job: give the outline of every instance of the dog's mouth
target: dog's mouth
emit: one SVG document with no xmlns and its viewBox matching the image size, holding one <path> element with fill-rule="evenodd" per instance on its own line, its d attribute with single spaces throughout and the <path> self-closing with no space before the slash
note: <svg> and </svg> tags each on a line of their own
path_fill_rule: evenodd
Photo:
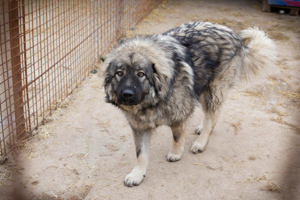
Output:
<svg viewBox="0 0 300 200">
<path fill-rule="evenodd" d="M 124 99 L 119 99 L 118 102 L 119 104 L 129 106 L 138 105 L 138 102 L 137 101 L 133 99 L 129 99 L 123 100 Z"/>
</svg>

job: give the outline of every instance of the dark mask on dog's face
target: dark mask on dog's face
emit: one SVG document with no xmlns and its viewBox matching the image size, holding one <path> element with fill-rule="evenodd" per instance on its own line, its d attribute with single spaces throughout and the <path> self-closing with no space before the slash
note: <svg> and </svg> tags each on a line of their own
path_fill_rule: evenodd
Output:
<svg viewBox="0 0 300 200">
<path fill-rule="evenodd" d="M 151 96 L 153 97 L 154 86 L 153 77 L 154 70 L 153 65 L 150 61 L 141 55 L 136 53 L 131 53 L 133 54 L 125 55 L 120 58 L 113 60 L 109 65 L 107 70 L 106 79 L 107 101 L 116 105 L 124 105 L 128 106 L 137 105 L 143 102 L 145 98 L 150 92 L 152 90 Z"/>
<path fill-rule="evenodd" d="M 146 77 L 146 75 L 143 71 L 139 70 L 138 71 L 133 67 L 128 66 L 126 67 L 122 67 L 126 69 L 121 68 L 116 71 L 115 78 L 119 80 L 118 86 L 116 89 L 116 93 L 118 101 L 118 104 L 129 105 L 135 105 L 139 104 L 143 100 L 145 95 L 146 95 L 146 91 L 143 90 L 143 81 Z"/>
</svg>

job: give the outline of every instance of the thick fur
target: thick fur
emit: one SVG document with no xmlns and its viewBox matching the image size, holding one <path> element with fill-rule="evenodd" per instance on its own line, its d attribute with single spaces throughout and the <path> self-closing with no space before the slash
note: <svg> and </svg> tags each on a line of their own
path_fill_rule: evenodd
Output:
<svg viewBox="0 0 300 200">
<path fill-rule="evenodd" d="M 151 134 L 156 127 L 162 125 L 167 125 L 171 127 L 173 135 L 173 142 L 171 151 L 167 155 L 167 161 L 179 161 L 184 151 L 184 138 L 183 124 L 193 112 L 196 105 L 200 102 L 205 114 L 204 123 L 195 130 L 199 135 L 190 149 L 194 154 L 205 150 L 209 137 L 215 125 L 220 108 L 230 88 L 237 82 L 243 79 L 247 79 L 265 67 L 274 66 L 276 59 L 275 44 L 261 31 L 255 28 L 244 30 L 239 35 L 227 27 L 206 22 L 191 22 L 170 30 L 162 34 L 150 36 L 140 36 L 129 40 L 114 49 L 108 56 L 104 63 L 106 101 L 120 107 L 124 113 L 133 131 L 136 149 L 137 163 L 131 172 L 125 178 L 124 184 L 128 186 L 140 185 L 145 175 L 148 162 L 148 148 Z"/>
</svg>

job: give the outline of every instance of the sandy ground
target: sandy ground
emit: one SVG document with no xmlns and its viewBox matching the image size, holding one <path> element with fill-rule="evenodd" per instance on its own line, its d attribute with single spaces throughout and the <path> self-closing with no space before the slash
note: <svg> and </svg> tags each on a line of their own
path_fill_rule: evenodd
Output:
<svg viewBox="0 0 300 200">
<path fill-rule="evenodd" d="M 0 168 L 7 176 L 1 175 L 0 199 L 8 199 L 7 188 L 14 183 L 13 177 L 21 182 L 18 190 L 28 194 L 31 199 L 83 199 L 87 200 L 98 199 L 194 199 L 255 200 L 280 199 L 293 200 L 300 199 L 300 84 L 300 16 L 280 15 L 276 13 L 262 13 L 260 1 L 176 1 L 165 1 L 134 29 L 130 31 L 128 35 L 159 33 L 186 22 L 194 20 L 214 22 L 227 25 L 238 31 L 251 26 L 256 26 L 266 31 L 278 46 L 280 57 L 278 65 L 271 69 L 267 78 L 254 80 L 246 87 L 238 86 L 232 90 L 224 106 L 206 152 L 199 154 L 193 154 L 188 150 L 196 136 L 192 132 L 201 120 L 202 112 L 198 108 L 186 125 L 187 136 L 186 149 L 182 160 L 174 163 L 167 162 L 165 157 L 171 145 L 172 136 L 169 127 L 160 127 L 153 136 L 150 149 L 150 162 L 145 180 L 140 186 L 129 188 L 123 185 L 124 176 L 129 173 L 135 162 L 134 146 L 130 128 L 121 112 L 115 107 L 104 102 L 102 78 L 97 75 L 91 75 L 55 113 L 45 125 L 41 126 L 34 136 L 26 141 L 17 161 L 19 165 L 12 172 L 11 161 Z"/>
</svg>

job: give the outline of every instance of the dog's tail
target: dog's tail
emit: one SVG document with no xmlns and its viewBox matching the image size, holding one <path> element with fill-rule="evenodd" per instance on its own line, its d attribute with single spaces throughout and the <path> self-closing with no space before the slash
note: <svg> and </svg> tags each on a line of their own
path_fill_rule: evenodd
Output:
<svg viewBox="0 0 300 200">
<path fill-rule="evenodd" d="M 251 80 L 252 77 L 259 74 L 264 76 L 268 74 L 269 71 L 273 71 L 277 68 L 276 64 L 278 59 L 277 60 L 277 55 L 275 43 L 271 39 L 267 37 L 265 33 L 257 28 L 249 28 L 241 31 L 240 35 L 245 44 L 244 53 L 243 65 L 241 71 L 241 79 Z"/>
</svg>

